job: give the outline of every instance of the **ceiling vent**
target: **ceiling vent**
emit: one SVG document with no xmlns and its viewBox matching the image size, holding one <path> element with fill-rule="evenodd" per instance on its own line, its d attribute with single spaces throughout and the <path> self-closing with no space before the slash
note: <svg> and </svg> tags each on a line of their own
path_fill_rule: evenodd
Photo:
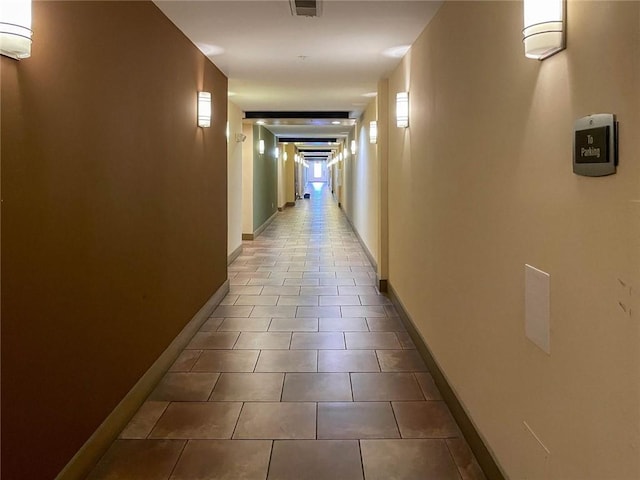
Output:
<svg viewBox="0 0 640 480">
<path fill-rule="evenodd" d="M 317 17 L 321 15 L 321 0 L 289 0 L 292 15 L 294 16 Z"/>
</svg>

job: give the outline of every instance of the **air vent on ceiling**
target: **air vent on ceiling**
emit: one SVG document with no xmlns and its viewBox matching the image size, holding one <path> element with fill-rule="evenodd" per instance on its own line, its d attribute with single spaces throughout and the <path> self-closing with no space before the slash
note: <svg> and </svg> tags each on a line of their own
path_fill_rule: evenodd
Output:
<svg viewBox="0 0 640 480">
<path fill-rule="evenodd" d="M 293 16 L 317 17 L 321 15 L 321 0 L 289 0 L 290 2 L 291 12 Z"/>
</svg>

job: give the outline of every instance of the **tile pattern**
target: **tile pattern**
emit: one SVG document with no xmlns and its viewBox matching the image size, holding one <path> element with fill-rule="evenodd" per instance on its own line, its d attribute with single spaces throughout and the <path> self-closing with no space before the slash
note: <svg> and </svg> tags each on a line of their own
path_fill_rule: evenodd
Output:
<svg viewBox="0 0 640 480">
<path fill-rule="evenodd" d="M 375 273 L 350 226 L 325 187 L 280 214 L 257 240 L 244 243 L 243 252 L 229 268 L 230 292 L 195 336 L 89 477 L 94 480 L 116 478 L 159 478 L 173 480 L 206 479 L 375 479 L 379 478 L 475 480 L 484 477 L 389 299 L 376 290 Z"/>
</svg>

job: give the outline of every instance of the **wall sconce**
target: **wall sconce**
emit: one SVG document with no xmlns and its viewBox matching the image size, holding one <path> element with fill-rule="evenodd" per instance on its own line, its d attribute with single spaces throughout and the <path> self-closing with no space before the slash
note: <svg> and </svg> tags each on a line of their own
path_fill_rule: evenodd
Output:
<svg viewBox="0 0 640 480">
<path fill-rule="evenodd" d="M 353 140 L 351 142 L 351 154 L 354 155 L 356 154 L 356 142 L 357 141 Z"/>
<path fill-rule="evenodd" d="M 260 139 L 258 143 L 258 146 L 259 154 L 264 154 L 265 150 L 265 144 L 264 140 Z"/>
<path fill-rule="evenodd" d="M 565 41 L 565 0 L 524 0 L 524 19 L 523 40 L 525 51 L 525 56 L 533 59 L 542 60 L 566 48 Z"/>
<path fill-rule="evenodd" d="M 286 162 L 288 159 L 288 155 L 286 151 L 283 154 L 283 160 Z"/>
<path fill-rule="evenodd" d="M 211 105 L 211 92 L 198 92 L 198 126 L 203 128 L 210 127 L 211 123 L 211 114 L 212 110 Z"/>
<path fill-rule="evenodd" d="M 369 141 L 372 145 L 377 143 L 378 131 L 377 121 L 371 121 L 369 125 Z"/>
<path fill-rule="evenodd" d="M 407 128 L 409 125 L 409 92 L 400 92 L 396 94 L 396 115 L 397 127 L 402 128 Z"/>
<path fill-rule="evenodd" d="M 279 156 L 280 152 L 278 147 L 275 147 L 274 150 L 274 156 L 277 158 L 275 159 L 279 158 Z"/>
<path fill-rule="evenodd" d="M 32 21 L 31 7 L 32 9 L 31 0 L 2 0 L 0 7 L 0 54 L 18 60 L 27 58 L 31 56 L 32 31 L 31 26 Z"/>
</svg>

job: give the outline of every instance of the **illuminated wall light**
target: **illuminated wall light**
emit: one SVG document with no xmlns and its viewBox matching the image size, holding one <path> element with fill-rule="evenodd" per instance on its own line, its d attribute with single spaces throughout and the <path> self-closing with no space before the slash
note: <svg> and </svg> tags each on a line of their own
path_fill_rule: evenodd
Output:
<svg viewBox="0 0 640 480">
<path fill-rule="evenodd" d="M 396 95 L 396 117 L 397 127 L 402 128 L 407 128 L 409 125 L 409 92 L 398 92 Z"/>
<path fill-rule="evenodd" d="M 31 56 L 32 18 L 31 10 L 33 6 L 31 0 L 3 0 L 0 3 L 0 54 L 19 60 L 27 58 Z"/>
<path fill-rule="evenodd" d="M 378 128 L 377 121 L 371 121 L 369 125 L 369 141 L 372 145 L 377 143 L 378 132 Z"/>
<path fill-rule="evenodd" d="M 356 154 L 356 142 L 357 141 L 353 140 L 351 142 L 351 154 L 354 155 Z"/>
<path fill-rule="evenodd" d="M 288 159 L 288 155 L 286 151 L 283 154 L 283 160 L 286 162 Z"/>
<path fill-rule="evenodd" d="M 198 92 L 198 126 L 203 128 L 210 127 L 211 125 L 212 108 L 211 93 L 209 92 Z"/>
<path fill-rule="evenodd" d="M 523 40 L 525 52 L 525 56 L 533 59 L 542 60 L 566 48 L 565 41 L 565 0 L 524 0 L 524 19 Z"/>
<path fill-rule="evenodd" d="M 259 154 L 264 154 L 265 150 L 265 144 L 264 140 L 260 139 L 258 145 Z"/>
<path fill-rule="evenodd" d="M 275 157 L 278 158 L 279 158 L 279 156 L 280 152 L 278 147 L 275 147 L 274 152 Z"/>
</svg>

